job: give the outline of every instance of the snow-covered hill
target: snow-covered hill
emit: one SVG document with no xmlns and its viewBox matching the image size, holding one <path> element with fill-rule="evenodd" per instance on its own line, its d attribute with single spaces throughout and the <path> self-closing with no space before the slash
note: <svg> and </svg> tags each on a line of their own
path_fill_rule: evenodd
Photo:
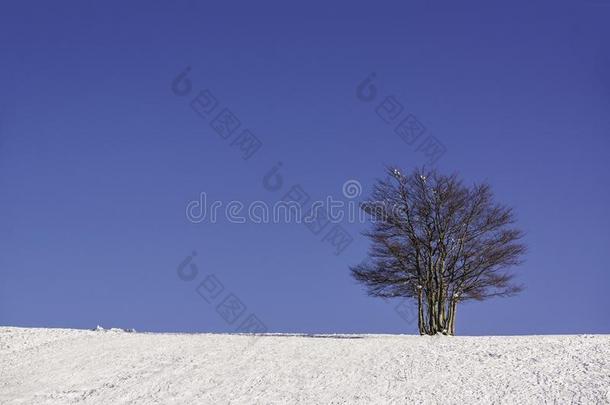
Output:
<svg viewBox="0 0 610 405">
<path fill-rule="evenodd" d="M 192 404 L 306 404 L 501 403 L 578 403 L 589 404 L 610 403 L 610 335 L 497 337 L 429 337 L 394 335 L 341 335 L 333 336 L 266 335 L 256 337 L 240 335 L 127 333 L 122 331 L 98 331 L 2 327 L 0 331 L 0 403 L 53 404 L 83 403 L 102 404 L 126 403 L 153 404 L 187 403 Z"/>
</svg>

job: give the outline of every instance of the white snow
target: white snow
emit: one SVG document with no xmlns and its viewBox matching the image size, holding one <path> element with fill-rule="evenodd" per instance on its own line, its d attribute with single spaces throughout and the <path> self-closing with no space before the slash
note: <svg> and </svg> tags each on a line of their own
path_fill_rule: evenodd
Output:
<svg viewBox="0 0 610 405">
<path fill-rule="evenodd" d="M 119 329 L 103 330 L 36 329 L 0 327 L 0 404 L 58 404 L 81 403 L 104 404 L 188 404 L 318 404 L 402 404 L 406 403 L 471 404 L 574 403 L 591 404 L 610 403 L 610 335 L 523 336 L 503 337 L 464 337 L 389 335 L 268 335 L 176 334 L 127 333 Z"/>
</svg>

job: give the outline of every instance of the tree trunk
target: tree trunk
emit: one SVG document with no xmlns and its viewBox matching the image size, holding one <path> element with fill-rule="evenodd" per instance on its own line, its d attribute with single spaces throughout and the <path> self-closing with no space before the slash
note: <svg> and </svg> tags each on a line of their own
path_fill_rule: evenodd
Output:
<svg viewBox="0 0 610 405">
<path fill-rule="evenodd" d="M 434 300 L 432 294 L 428 293 L 427 294 L 427 299 L 428 321 L 428 329 L 427 331 L 429 335 L 435 334 L 435 328 L 436 330 L 435 323 L 434 311 L 435 305 Z"/>
<path fill-rule="evenodd" d="M 426 289 L 418 291 L 418 327 L 420 335 L 434 335 L 440 332 L 446 335 L 455 335 L 455 321 L 458 299 L 448 294 L 441 294 L 429 293 Z M 442 300 L 438 299 L 442 296 Z"/>
<path fill-rule="evenodd" d="M 424 312 L 422 296 L 422 290 L 420 289 L 418 293 L 418 327 L 420 335 L 422 335 L 427 334 L 424 316 Z"/>
<path fill-rule="evenodd" d="M 455 335 L 455 320 L 457 305 L 457 299 L 453 298 L 452 298 L 449 303 L 448 308 L 449 314 L 447 320 L 447 327 L 446 327 L 448 336 L 449 335 Z"/>
<path fill-rule="evenodd" d="M 440 333 L 447 335 L 455 335 L 455 318 L 457 306 L 457 300 L 452 298 L 448 300 L 446 296 L 440 303 L 437 296 L 424 294 L 420 292 L 418 295 L 418 328 L 420 335 L 433 335 Z"/>
<path fill-rule="evenodd" d="M 451 335 L 455 335 L 455 321 L 457 306 L 457 300 L 453 300 L 452 305 L 451 313 L 450 332 Z"/>
</svg>

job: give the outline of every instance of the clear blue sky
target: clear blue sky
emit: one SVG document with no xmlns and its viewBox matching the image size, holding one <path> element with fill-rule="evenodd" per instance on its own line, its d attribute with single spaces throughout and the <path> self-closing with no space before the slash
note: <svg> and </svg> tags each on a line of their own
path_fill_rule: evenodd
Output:
<svg viewBox="0 0 610 405">
<path fill-rule="evenodd" d="M 516 270 L 527 290 L 518 297 L 462 305 L 458 313 L 458 334 L 610 333 L 609 209 L 610 59 L 610 0 L 558 1 L 436 3 L 421 2 L 276 4 L 179 2 L 152 5 L 147 2 L 106 2 L 93 5 L 80 2 L 5 2 L 0 8 L 0 325 L 88 328 L 103 325 L 154 331 L 233 331 L 247 314 L 254 313 L 274 332 L 333 332 L 416 333 L 416 324 L 404 322 L 388 303 L 369 297 L 351 278 L 347 267 L 364 259 L 368 245 L 359 224 L 343 224 L 355 239 L 341 255 L 334 255 L 332 247 L 301 224 L 188 223 L 184 206 L 203 192 L 217 200 L 276 201 L 290 184 L 299 184 L 314 198 L 341 194 L 341 186 L 347 179 L 357 179 L 368 191 L 387 163 L 410 169 L 425 162 L 425 156 L 406 143 L 375 112 L 375 104 L 391 94 L 447 148 L 436 167 L 445 172 L 458 171 L 467 182 L 490 181 L 500 201 L 514 207 L 529 247 L 526 263 Z M 248 161 L 189 106 L 189 101 L 202 89 L 210 89 L 222 108 L 229 108 L 263 145 Z M 200 280 L 212 273 L 248 307 L 241 318 L 230 324 L 194 291 Z M 356 87 L 371 71 L 376 73 L 377 100 L 367 103 L 356 98 Z M 189 282 L 177 278 L 176 267 L 194 249 L 200 278 Z M 274 193 L 262 187 L 263 175 L 280 160 L 285 189 Z M 170 89 L 174 78 L 189 65 L 192 94 L 178 97 Z"/>
</svg>

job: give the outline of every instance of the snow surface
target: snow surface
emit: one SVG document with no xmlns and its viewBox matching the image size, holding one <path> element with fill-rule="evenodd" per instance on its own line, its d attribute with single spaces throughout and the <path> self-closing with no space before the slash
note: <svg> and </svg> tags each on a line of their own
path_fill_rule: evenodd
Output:
<svg viewBox="0 0 610 405">
<path fill-rule="evenodd" d="M 117 403 L 158 404 L 182 403 L 203 404 L 289 404 L 293 403 L 320 404 L 488 403 L 578 403 L 589 404 L 610 403 L 610 335 L 482 337 L 462 337 L 390 335 L 250 335 L 129 333 L 120 329 L 104 330 L 35 329 L 0 327 L 0 403 L 21 404 Z"/>
</svg>

